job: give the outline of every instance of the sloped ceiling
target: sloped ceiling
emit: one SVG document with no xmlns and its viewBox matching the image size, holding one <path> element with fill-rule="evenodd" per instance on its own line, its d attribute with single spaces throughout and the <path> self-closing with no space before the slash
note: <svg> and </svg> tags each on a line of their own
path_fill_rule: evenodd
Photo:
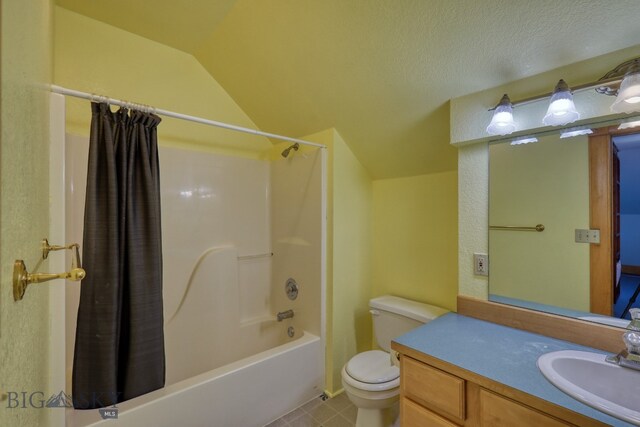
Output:
<svg viewBox="0 0 640 427">
<path fill-rule="evenodd" d="M 222 21 L 234 4 L 236 0 L 189 0 L 183 1 L 167 0 L 57 0 L 56 4 L 83 15 L 189 53 L 193 53 L 211 34 L 218 24 Z"/>
<path fill-rule="evenodd" d="M 301 136 L 334 126 L 374 178 L 386 178 L 446 171 L 456 169 L 456 149 L 449 147 L 449 119 L 448 100 L 616 50 L 640 44 L 640 1 L 634 0 L 319 0 L 190 0 L 186 2 L 139 0 L 133 2 L 121 0 L 58 0 L 58 5 L 193 54 L 262 130 L 293 136 Z"/>
</svg>

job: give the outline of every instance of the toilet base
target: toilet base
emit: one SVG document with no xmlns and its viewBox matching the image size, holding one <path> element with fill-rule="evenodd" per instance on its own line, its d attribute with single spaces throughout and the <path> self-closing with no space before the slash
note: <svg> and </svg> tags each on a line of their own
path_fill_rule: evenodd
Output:
<svg viewBox="0 0 640 427">
<path fill-rule="evenodd" d="M 374 409 L 358 408 L 357 417 L 355 427 L 399 427 L 399 405 L 396 401 L 391 407 Z"/>
</svg>

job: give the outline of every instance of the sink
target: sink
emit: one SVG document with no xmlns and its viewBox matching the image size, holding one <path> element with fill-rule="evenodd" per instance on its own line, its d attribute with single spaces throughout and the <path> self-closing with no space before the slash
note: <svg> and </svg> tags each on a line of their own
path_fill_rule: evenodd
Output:
<svg viewBox="0 0 640 427">
<path fill-rule="evenodd" d="M 640 371 L 621 367 L 605 361 L 607 355 L 582 351 L 565 350 L 547 353 L 539 357 L 537 364 L 542 373 L 553 385 L 574 398 L 592 407 L 612 416 L 636 425 L 640 425 Z"/>
</svg>

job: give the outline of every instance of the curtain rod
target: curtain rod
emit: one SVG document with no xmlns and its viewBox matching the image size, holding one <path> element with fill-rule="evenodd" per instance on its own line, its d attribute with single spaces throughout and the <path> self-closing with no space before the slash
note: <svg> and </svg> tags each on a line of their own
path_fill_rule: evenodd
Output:
<svg viewBox="0 0 640 427">
<path fill-rule="evenodd" d="M 151 107 L 154 113 L 160 115 L 226 129 L 280 140 L 298 143 L 300 144 L 322 148 L 327 148 L 326 145 L 261 131 L 216 121 Z M 79 91 L 55 85 L 49 85 L 52 92 L 67 96 L 71 96 L 97 102 L 104 102 L 109 104 L 127 108 L 143 108 L 147 107 L 146 105 L 138 104 Z"/>
</svg>

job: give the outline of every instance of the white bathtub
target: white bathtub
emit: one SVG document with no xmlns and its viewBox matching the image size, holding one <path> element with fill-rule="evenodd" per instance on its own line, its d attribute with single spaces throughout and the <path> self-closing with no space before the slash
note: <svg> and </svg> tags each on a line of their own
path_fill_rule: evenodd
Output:
<svg viewBox="0 0 640 427">
<path fill-rule="evenodd" d="M 263 161 L 164 147 L 161 151 L 163 218 L 164 328 L 166 364 L 166 387 L 118 404 L 118 419 L 103 420 L 98 410 L 66 410 L 66 425 L 75 427 L 92 425 L 145 427 L 152 426 L 261 427 L 324 392 L 324 344 L 320 336 L 322 331 L 323 211 L 321 192 L 320 158 L 318 153 L 270 163 Z M 66 137 L 66 197 L 67 241 L 82 242 L 82 224 L 88 141 L 83 137 Z M 71 376 L 79 285 L 68 286 L 66 294 L 66 347 L 67 391 L 72 393 Z M 294 301 L 288 299 L 284 291 L 285 281 L 293 276 L 300 285 L 300 296 Z M 276 313 L 292 309 L 295 313 L 295 318 L 277 322 Z M 294 339 L 288 336 L 288 327 L 296 328 Z"/>
<path fill-rule="evenodd" d="M 103 420 L 98 410 L 80 410 L 67 409 L 67 426 L 123 426 L 140 427 L 144 426 L 189 427 L 261 427 L 276 419 L 323 392 L 323 351 L 320 338 L 306 332 L 300 338 L 275 348 L 182 381 L 117 405 L 118 419 Z"/>
</svg>

